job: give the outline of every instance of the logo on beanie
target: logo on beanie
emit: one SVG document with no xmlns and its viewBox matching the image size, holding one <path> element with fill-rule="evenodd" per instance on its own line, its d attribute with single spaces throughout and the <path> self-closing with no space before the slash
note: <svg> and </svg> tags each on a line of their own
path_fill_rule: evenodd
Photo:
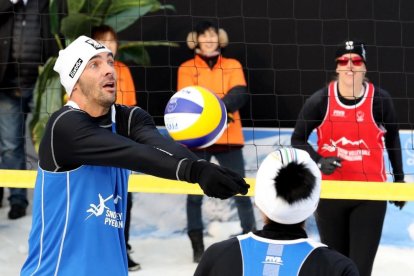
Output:
<svg viewBox="0 0 414 276">
<path fill-rule="evenodd" d="M 363 43 L 354 43 L 354 41 L 346 41 L 345 44 L 345 48 L 346 50 L 351 52 L 355 51 L 355 53 L 359 54 L 365 61 L 366 59 L 366 51 Z M 357 47 L 361 48 L 360 49 L 360 50 L 356 48 Z"/>
<path fill-rule="evenodd" d="M 77 74 L 76 73 L 83 62 L 84 61 L 80 58 L 79 58 L 71 70 L 69 74 L 70 77 L 73 78 L 75 78 L 73 77 Z"/>
<path fill-rule="evenodd" d="M 95 50 L 97 50 L 105 48 L 106 47 L 92 39 L 89 39 L 85 41 L 85 42 L 95 48 Z"/>
<path fill-rule="evenodd" d="M 345 49 L 349 51 L 349 50 L 353 50 L 354 48 L 354 42 L 352 41 L 346 41 L 345 44 L 346 44 Z"/>
</svg>

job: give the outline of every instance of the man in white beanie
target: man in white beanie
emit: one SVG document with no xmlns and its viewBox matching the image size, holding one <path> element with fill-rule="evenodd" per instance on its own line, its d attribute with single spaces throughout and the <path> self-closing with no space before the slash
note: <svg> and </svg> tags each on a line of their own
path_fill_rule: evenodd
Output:
<svg viewBox="0 0 414 276">
<path fill-rule="evenodd" d="M 29 250 L 27 259 L 21 271 L 21 275 L 128 275 L 127 258 L 124 231 L 128 178 L 130 171 L 137 171 L 165 178 L 198 183 L 206 195 L 225 199 L 239 193 L 246 194 L 249 186 L 242 177 L 231 171 L 208 162 L 199 160 L 187 149 L 159 134 L 150 115 L 140 108 L 114 104 L 116 99 L 116 79 L 113 55 L 109 49 L 89 37 L 81 36 L 60 52 L 54 68 L 59 73 L 61 82 L 69 97 L 68 103 L 52 115 L 47 125 L 45 133 L 39 148 L 39 167 L 35 187 L 33 203 L 33 220 L 29 240 Z"/>
<path fill-rule="evenodd" d="M 309 239 L 304 229 L 305 220 L 313 214 L 319 202 L 321 186 L 321 174 L 316 164 L 305 151 L 291 148 L 280 148 L 267 156 L 261 165 L 257 173 L 255 191 L 255 203 L 263 215 L 264 225 L 262 231 L 251 232 L 213 245 L 206 250 L 195 272 L 196 276 L 206 275 L 247 276 L 268 275 L 287 276 L 313 276 L 360 275 L 354 263 L 348 258 L 322 244 Z"/>
</svg>

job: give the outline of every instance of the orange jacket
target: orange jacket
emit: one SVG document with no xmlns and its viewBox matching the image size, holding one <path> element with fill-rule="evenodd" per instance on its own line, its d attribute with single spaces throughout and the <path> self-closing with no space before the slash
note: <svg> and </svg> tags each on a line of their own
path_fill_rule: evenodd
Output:
<svg viewBox="0 0 414 276">
<path fill-rule="evenodd" d="M 129 106 L 133 106 L 137 104 L 136 97 L 136 93 L 134 83 L 129 69 L 126 65 L 119 61 L 115 61 L 114 66 L 116 72 L 117 78 L 117 96 L 116 103 L 125 105 Z"/>
<path fill-rule="evenodd" d="M 236 60 L 219 56 L 217 62 L 211 70 L 203 59 L 197 55 L 193 58 L 181 64 L 178 70 L 178 78 L 177 91 L 188 86 L 198 85 L 206 88 L 213 92 L 221 98 L 225 96 L 230 89 L 236 86 L 247 86 L 241 64 Z M 230 123 L 228 127 L 216 144 L 233 145 L 243 145 L 244 141 L 240 116 L 238 111 L 233 113 L 234 122 Z"/>
</svg>

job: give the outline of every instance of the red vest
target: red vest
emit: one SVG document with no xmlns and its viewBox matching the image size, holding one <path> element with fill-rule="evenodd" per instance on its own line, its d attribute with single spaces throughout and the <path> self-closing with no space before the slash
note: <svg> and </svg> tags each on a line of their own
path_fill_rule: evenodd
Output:
<svg viewBox="0 0 414 276">
<path fill-rule="evenodd" d="M 376 123 L 373 117 L 373 108 L 374 86 L 370 83 L 366 83 L 366 89 L 363 97 L 359 103 L 355 105 L 348 106 L 341 103 L 338 98 L 337 82 L 331 82 L 328 89 L 328 105 L 326 115 L 321 125 L 317 128 L 318 142 L 318 152 L 322 157 L 335 156 L 343 159 L 341 168 L 336 169 L 334 173 L 330 175 L 323 175 L 323 179 L 328 180 L 371 181 L 385 181 L 386 179 L 383 154 L 384 148 L 383 138 L 385 130 L 379 128 Z"/>
</svg>

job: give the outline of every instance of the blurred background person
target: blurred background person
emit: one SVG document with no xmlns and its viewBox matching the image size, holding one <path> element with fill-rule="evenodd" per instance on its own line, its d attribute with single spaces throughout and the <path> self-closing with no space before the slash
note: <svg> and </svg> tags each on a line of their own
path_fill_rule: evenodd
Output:
<svg viewBox="0 0 414 276">
<path fill-rule="evenodd" d="M 117 77 L 117 94 L 116 103 L 131 106 L 137 105 L 135 86 L 130 70 L 125 64 L 115 59 L 114 66 Z M 92 28 L 92 35 L 90 37 L 101 43 L 111 50 L 115 58 L 119 46 L 117 34 L 112 27 L 105 25 L 101 25 Z M 127 199 L 127 205 L 125 226 L 124 230 L 125 234 L 125 240 L 127 249 L 128 265 L 128 271 L 135 271 L 141 269 L 141 265 L 133 260 L 130 255 L 133 251 L 131 246 L 129 243 L 129 235 L 131 216 L 131 212 L 133 201 L 133 196 L 131 192 L 128 192 Z"/>
<path fill-rule="evenodd" d="M 292 146 L 306 150 L 317 163 L 323 174 L 323 180 L 370 181 L 382 182 L 386 181 L 386 170 L 384 162 L 384 141 L 392 167 L 394 182 L 403 182 L 404 178 L 401 149 L 397 119 L 392 99 L 387 91 L 373 85 L 365 76 L 367 71 L 366 65 L 367 59 L 365 44 L 361 42 L 347 41 L 338 47 L 335 58 L 337 78 L 327 86 L 314 93 L 305 103 L 298 117 L 291 141 Z M 372 268 L 381 237 L 387 202 L 370 200 L 348 200 L 322 199 L 317 210 L 316 221 L 322 242 L 351 258 L 356 264 L 362 276 L 371 275 Z M 308 142 L 309 136 L 315 128 L 318 132 L 318 148 L 316 152 Z M 406 202 L 392 202 L 401 209 Z"/>
<path fill-rule="evenodd" d="M 179 66 L 177 92 L 185 87 L 197 85 L 208 89 L 216 94 L 225 104 L 228 114 L 228 127 L 219 140 L 213 145 L 203 149 L 192 149 L 197 156 L 208 161 L 214 156 L 221 165 L 231 169 L 244 177 L 245 175 L 242 151 L 244 140 L 240 116 L 238 111 L 248 102 L 249 97 L 242 67 L 237 60 L 223 57 L 221 51 L 228 43 L 228 38 L 226 33 L 223 29 L 219 29 L 212 23 L 208 21 L 201 21 L 196 26 L 194 31 L 190 32 L 187 38 L 187 44 L 189 48 L 194 50 L 194 58 L 186 61 Z M 187 209 L 188 235 L 191 241 L 193 252 L 193 261 L 198 263 L 204 251 L 202 211 L 202 203 L 203 197 L 199 195 L 187 195 Z M 241 224 L 242 232 L 246 233 L 255 229 L 255 219 L 250 197 L 234 197 L 234 198 Z"/>
<path fill-rule="evenodd" d="M 49 0 L 0 0 L 0 42 L 1 46 L 0 57 L 0 169 L 16 169 L 23 170 L 27 168 L 26 160 L 25 133 L 27 115 L 30 111 L 30 105 L 34 88 L 38 75 L 38 67 L 44 63 L 50 56 L 57 55 L 58 49 L 54 38 L 50 32 L 49 9 Z M 20 188 L 11 188 L 8 199 L 10 204 L 9 219 L 17 219 L 26 215 L 26 209 L 28 205 L 27 190 Z M 2 203 L 3 188 L 0 188 L 0 207 Z"/>
</svg>

